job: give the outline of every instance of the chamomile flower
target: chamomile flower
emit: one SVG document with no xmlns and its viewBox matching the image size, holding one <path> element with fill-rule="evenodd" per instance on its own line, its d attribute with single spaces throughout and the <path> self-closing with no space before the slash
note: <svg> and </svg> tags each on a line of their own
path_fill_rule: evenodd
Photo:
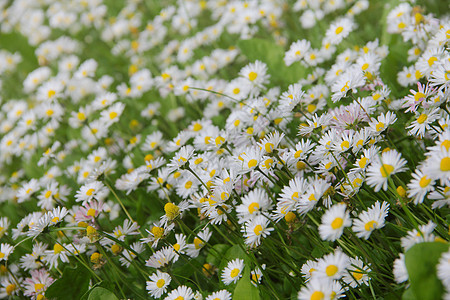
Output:
<svg viewBox="0 0 450 300">
<path fill-rule="evenodd" d="M 336 45 L 340 43 L 343 39 L 349 35 L 349 34 L 354 28 L 356 26 L 354 22 L 351 18 L 342 18 L 332 23 L 328 29 L 325 34 L 325 39 L 331 43 L 331 44 Z"/>
<path fill-rule="evenodd" d="M 361 212 L 358 217 L 358 218 L 353 220 L 353 225 L 352 229 L 356 234 L 359 238 L 363 238 L 367 240 L 375 229 L 379 229 L 385 226 L 385 219 L 388 215 L 389 205 L 387 202 L 383 202 L 380 206 L 380 202 L 377 202 L 373 205 L 366 211 Z"/>
<path fill-rule="evenodd" d="M 2 243 L 0 246 L 0 261 L 7 261 L 10 254 L 13 252 L 14 248 L 14 247 L 6 243 Z"/>
<path fill-rule="evenodd" d="M 243 223 L 252 219 L 258 216 L 262 213 L 267 212 L 271 207 L 271 202 L 267 194 L 263 189 L 258 188 L 249 192 L 249 193 L 242 197 L 242 203 L 236 207 L 236 211 L 238 215 L 239 223 Z"/>
<path fill-rule="evenodd" d="M 221 278 L 222 282 L 226 285 L 229 285 L 238 281 L 242 275 L 242 272 L 244 268 L 244 260 L 242 259 L 238 259 L 238 258 L 228 262 L 227 267 L 224 268 L 221 274 Z"/>
<path fill-rule="evenodd" d="M 102 182 L 98 181 L 93 181 L 81 186 L 80 190 L 78 190 L 75 196 L 76 201 L 78 202 L 82 202 L 83 205 L 89 202 L 93 199 L 99 200 L 100 201 L 104 200 L 109 193 L 109 191 L 105 185 Z"/>
<path fill-rule="evenodd" d="M 412 175 L 413 179 L 407 184 L 408 189 L 407 192 L 409 197 L 414 199 L 414 204 L 422 203 L 427 193 L 428 193 L 434 190 L 434 186 L 435 180 L 434 180 L 422 172 L 421 170 L 417 169 Z"/>
<path fill-rule="evenodd" d="M 229 291 L 225 290 L 221 290 L 219 291 L 213 292 L 212 294 L 207 296 L 205 299 L 206 300 L 230 300 L 232 299 L 232 295 Z"/>
<path fill-rule="evenodd" d="M 367 179 L 366 181 L 368 185 L 374 188 L 376 193 L 382 189 L 387 191 L 388 184 L 388 180 L 392 175 L 406 170 L 405 166 L 407 162 L 406 160 L 402 158 L 400 153 L 395 150 L 391 150 L 381 154 L 381 157 L 375 157 L 371 164 L 367 170 Z"/>
<path fill-rule="evenodd" d="M 249 64 L 243 68 L 241 70 L 239 74 L 244 78 L 247 79 L 250 84 L 255 87 L 260 88 L 266 84 L 267 84 L 270 77 L 270 76 L 267 72 L 267 65 L 262 62 L 258 60 L 257 60 L 253 63 Z"/>
<path fill-rule="evenodd" d="M 319 260 L 317 264 L 317 273 L 314 273 L 316 277 L 323 280 L 325 279 L 334 280 L 332 279 L 338 280 L 344 275 L 347 269 L 350 265 L 350 260 L 348 256 L 339 249 L 332 253 L 328 254 Z"/>
<path fill-rule="evenodd" d="M 344 274 L 343 278 L 344 282 L 351 286 L 349 287 L 355 288 L 360 285 L 368 285 L 370 280 L 368 274 L 371 270 L 368 265 L 364 265 L 363 261 L 358 257 L 354 257 L 356 258 L 350 258 L 349 257 L 351 266 L 349 266 L 347 270 L 348 272 Z"/>
<path fill-rule="evenodd" d="M 351 226 L 352 222 L 350 218 L 349 213 L 346 209 L 347 208 L 345 204 L 335 204 L 325 212 L 325 213 L 322 217 L 322 222 L 318 229 L 320 235 L 323 240 L 334 241 L 338 239 L 342 234 L 345 227 Z"/>
<path fill-rule="evenodd" d="M 158 269 L 167 265 L 172 262 L 176 254 L 172 247 L 163 247 L 163 248 L 154 253 L 146 262 L 146 266 Z"/>
<path fill-rule="evenodd" d="M 264 215 L 260 215 L 245 223 L 244 227 L 241 231 L 244 233 L 245 243 L 252 248 L 259 246 L 261 242 L 261 238 L 265 238 L 267 236 L 271 234 L 269 233 L 275 229 L 268 227 L 270 222 Z"/>
<path fill-rule="evenodd" d="M 442 185 L 450 185 L 450 152 L 446 147 L 442 148 L 438 151 L 432 151 L 429 156 L 425 162 L 423 167 L 423 171 L 425 174 L 429 174 L 429 177 L 436 180 L 439 179 Z"/>
<path fill-rule="evenodd" d="M 179 286 L 175 289 L 169 292 L 169 293 L 164 300 L 176 300 L 180 299 L 187 300 L 191 300 L 194 298 L 194 294 L 191 288 L 184 285 L 180 285 L 182 286 Z"/>
<path fill-rule="evenodd" d="M 437 275 L 438 277 L 442 282 L 447 291 L 450 290 L 450 275 L 449 277 L 450 271 L 450 251 L 448 251 L 442 254 L 436 267 L 437 271 Z"/>
<path fill-rule="evenodd" d="M 153 274 L 149 276 L 150 281 L 146 281 L 146 288 L 149 294 L 154 298 L 160 298 L 166 291 L 171 281 L 171 276 L 167 273 L 158 270 Z"/>
<path fill-rule="evenodd" d="M 309 280 L 304 287 L 302 287 L 298 293 L 297 299 L 300 300 L 324 299 L 332 299 L 332 290 L 330 285 L 331 281 L 313 278 L 313 279 Z"/>
</svg>

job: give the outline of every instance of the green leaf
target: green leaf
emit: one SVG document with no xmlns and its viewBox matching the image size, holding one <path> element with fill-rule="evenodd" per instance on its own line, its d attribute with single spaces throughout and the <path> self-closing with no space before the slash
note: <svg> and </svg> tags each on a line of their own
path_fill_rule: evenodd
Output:
<svg viewBox="0 0 450 300">
<path fill-rule="evenodd" d="M 224 255 L 226 252 L 230 247 L 229 245 L 225 244 L 217 244 L 212 247 L 213 250 L 209 250 L 209 252 L 206 258 L 206 262 L 207 262 L 215 266 L 219 266 L 222 258 L 224 257 Z"/>
<path fill-rule="evenodd" d="M 271 76 L 270 80 L 272 84 L 281 85 L 282 87 L 286 87 L 290 84 L 297 82 L 300 79 L 306 77 L 306 68 L 297 62 L 288 67 L 285 64 L 283 59 L 285 52 L 283 48 L 272 41 L 255 38 L 253 39 L 245 40 L 241 40 L 238 42 L 238 46 L 243 54 L 251 61 L 259 60 L 267 64 L 268 72 Z"/>
<path fill-rule="evenodd" d="M 51 285 L 46 291 L 45 296 L 50 299 L 72 299 L 77 300 L 81 298 L 84 293 L 88 290 L 89 286 L 89 282 L 91 275 L 89 271 L 83 266 L 79 265 L 75 268 L 66 267 L 63 272 L 62 276 Z"/>
<path fill-rule="evenodd" d="M 413 293 L 412 288 L 407 288 L 409 289 L 406 289 L 402 296 L 402 300 L 417 300 L 417 298 L 415 296 L 414 291 Z"/>
<path fill-rule="evenodd" d="M 88 300 L 89 297 L 92 291 L 97 287 L 102 287 L 109 290 L 113 290 L 114 288 L 113 284 L 111 282 L 107 281 L 101 281 L 92 286 L 80 299 L 81 300 Z"/>
<path fill-rule="evenodd" d="M 441 299 L 444 291 L 441 281 L 437 277 L 436 270 L 436 266 L 442 253 L 447 251 L 450 248 L 448 244 L 437 242 L 426 242 L 417 244 L 410 248 L 405 254 L 405 262 L 409 277 L 409 280 L 411 284 L 411 289 L 417 299 L 428 300 Z"/>
<path fill-rule="evenodd" d="M 261 299 L 259 291 L 259 289 L 252 284 L 251 279 L 250 272 L 250 268 L 246 266 L 244 269 L 244 273 L 241 279 L 239 280 L 233 293 L 233 300 L 259 300 Z"/>
<path fill-rule="evenodd" d="M 89 295 L 89 296 L 88 300 L 118 300 L 118 298 L 110 291 L 104 288 L 100 287 L 95 287 Z"/>
</svg>

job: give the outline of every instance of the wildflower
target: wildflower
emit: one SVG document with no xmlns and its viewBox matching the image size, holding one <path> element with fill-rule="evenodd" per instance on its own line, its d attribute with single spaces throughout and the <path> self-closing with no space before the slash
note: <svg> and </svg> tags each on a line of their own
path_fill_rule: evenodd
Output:
<svg viewBox="0 0 450 300">
<path fill-rule="evenodd" d="M 244 227 L 241 231 L 244 233 L 245 243 L 253 248 L 259 246 L 261 242 L 261 237 L 265 238 L 266 236 L 270 235 L 270 231 L 273 231 L 274 229 L 268 227 L 269 223 L 268 219 L 262 215 L 260 215 L 245 223 Z"/>
<path fill-rule="evenodd" d="M 193 299 L 194 295 L 194 294 L 191 288 L 184 285 L 180 285 L 182 286 L 179 286 L 175 289 L 169 292 L 165 299 L 163 300 L 175 300 L 180 299 L 189 300 Z"/>
<path fill-rule="evenodd" d="M 380 229 L 380 228 L 384 227 L 385 221 L 386 216 L 388 215 L 389 205 L 388 203 L 384 202 L 380 205 L 378 201 L 373 205 L 366 211 L 360 213 L 357 219 L 354 219 L 352 229 L 356 234 L 359 238 L 363 238 L 367 240 L 372 232 L 376 229 Z"/>
<path fill-rule="evenodd" d="M 335 241 L 341 236 L 343 232 L 345 227 L 350 227 L 352 222 L 349 215 L 349 214 L 346 210 L 346 204 L 336 204 L 329 208 L 322 217 L 322 221 L 319 227 L 319 231 L 320 235 L 323 240 Z"/>
<path fill-rule="evenodd" d="M 352 19 L 348 18 L 341 18 L 331 24 L 327 31 L 326 30 L 325 39 L 328 41 L 332 44 L 335 45 L 339 44 L 344 38 L 348 36 L 355 26 L 355 25 Z"/>
<path fill-rule="evenodd" d="M 375 192 L 377 192 L 382 188 L 387 191 L 388 181 L 391 175 L 401 172 L 405 170 L 406 160 L 401 158 L 401 154 L 394 150 L 390 150 L 381 154 L 379 158 L 374 160 L 368 168 L 367 171 L 367 184 L 374 188 Z"/>
<path fill-rule="evenodd" d="M 207 300 L 230 300 L 232 299 L 232 295 L 229 291 L 225 290 L 219 290 L 221 291 L 214 292 L 210 295 L 209 295 L 204 299 Z"/>
<path fill-rule="evenodd" d="M 345 283 L 349 284 L 352 288 L 356 288 L 359 285 L 368 285 L 369 279 L 368 273 L 372 271 L 371 270 L 368 265 L 364 265 L 363 261 L 358 257 L 354 257 L 356 258 L 350 258 L 350 262 L 351 266 L 348 267 L 348 272 L 344 274 L 343 279 Z"/>
<path fill-rule="evenodd" d="M 422 203 L 427 193 L 434 190 L 434 185 L 435 181 L 418 169 L 412 174 L 413 178 L 407 185 L 408 189 L 408 197 L 414 198 L 414 204 Z"/>
<path fill-rule="evenodd" d="M 317 268 L 317 273 L 315 273 L 316 277 L 322 279 L 327 279 L 332 280 L 334 279 L 339 280 L 345 273 L 345 272 L 350 265 L 350 261 L 348 256 L 341 251 L 337 249 L 336 251 L 325 256 L 318 261 Z"/>
<path fill-rule="evenodd" d="M 45 291 L 54 281 L 54 280 L 46 270 L 44 268 L 30 271 L 31 277 L 25 279 L 23 283 L 24 285 L 24 296 L 34 297 L 38 298 L 39 295 L 44 295 Z"/>
<path fill-rule="evenodd" d="M 173 260 L 176 254 L 172 247 L 163 247 L 162 249 L 154 253 L 146 262 L 146 266 L 158 269 L 167 265 Z"/>
<path fill-rule="evenodd" d="M 149 276 L 150 280 L 146 282 L 146 288 L 150 295 L 155 298 L 160 298 L 166 291 L 171 281 L 171 276 L 167 273 L 162 272 L 158 270 L 156 270 L 156 272 Z"/>
<path fill-rule="evenodd" d="M 5 261 L 9 260 L 8 259 L 8 256 L 13 252 L 14 248 L 14 247 L 6 243 L 2 243 L 0 246 L 0 261 L 6 260 Z"/>
<path fill-rule="evenodd" d="M 242 275 L 243 274 L 241 274 L 244 268 L 244 260 L 242 259 L 235 259 L 233 260 L 228 262 L 227 267 L 224 268 L 221 275 L 222 282 L 226 285 L 229 285 L 238 281 Z"/>
</svg>

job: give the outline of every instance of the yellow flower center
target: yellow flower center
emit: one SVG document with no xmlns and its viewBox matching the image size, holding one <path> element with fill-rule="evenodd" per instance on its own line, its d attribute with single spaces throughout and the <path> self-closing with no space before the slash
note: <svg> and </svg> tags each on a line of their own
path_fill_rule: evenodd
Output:
<svg viewBox="0 0 450 300">
<path fill-rule="evenodd" d="M 375 229 L 375 225 L 376 226 L 379 224 L 376 221 L 372 220 L 368 222 L 367 222 L 364 227 L 365 230 L 367 231 L 371 231 Z"/>
<path fill-rule="evenodd" d="M 425 94 L 421 92 L 417 92 L 414 96 L 415 101 L 417 102 L 421 100 L 422 98 L 426 98 L 426 95 Z"/>
<path fill-rule="evenodd" d="M 256 73 L 252 71 L 253 72 L 251 72 L 248 74 L 248 78 L 252 81 L 254 81 L 257 77 L 257 73 Z"/>
<path fill-rule="evenodd" d="M 49 98 L 53 97 L 56 93 L 54 90 L 49 90 L 48 93 L 48 98 Z"/>
<path fill-rule="evenodd" d="M 338 217 L 334 219 L 331 224 L 332 229 L 336 229 L 334 230 L 341 228 L 343 224 L 343 219 L 339 217 Z"/>
<path fill-rule="evenodd" d="M 90 208 L 87 213 L 87 216 L 95 217 L 96 211 L 94 208 Z"/>
<path fill-rule="evenodd" d="M 162 288 L 165 284 L 165 280 L 161 278 L 161 279 L 158 280 L 156 284 L 158 288 Z"/>
<path fill-rule="evenodd" d="M 254 231 L 255 235 L 259 236 L 262 232 L 263 229 L 261 225 L 259 225 L 259 224 L 255 226 Z"/>
<path fill-rule="evenodd" d="M 325 297 L 324 293 L 320 291 L 315 291 L 311 294 L 310 299 L 311 300 L 323 300 Z"/>
<path fill-rule="evenodd" d="M 444 172 L 450 171 L 450 157 L 445 157 L 441 159 L 440 166 L 440 170 Z"/>
<path fill-rule="evenodd" d="M 151 232 L 154 236 L 154 237 L 158 239 L 163 237 L 164 233 L 164 228 L 156 226 L 155 226 L 151 228 Z"/>
<path fill-rule="evenodd" d="M 366 165 L 368 161 L 368 158 L 364 157 L 362 157 L 358 163 L 358 164 L 360 168 L 364 168 Z"/>
<path fill-rule="evenodd" d="M 387 177 L 393 172 L 394 168 L 392 165 L 387 164 L 383 164 L 380 168 L 381 175 L 385 178 Z"/>
<path fill-rule="evenodd" d="M 252 214 L 256 211 L 258 211 L 260 207 L 259 204 L 260 203 L 255 202 L 251 203 L 248 207 L 248 210 L 250 214 Z"/>
<path fill-rule="evenodd" d="M 198 249 L 202 248 L 204 244 L 202 240 L 197 237 L 195 237 L 194 240 L 194 244 L 196 249 Z"/>
<path fill-rule="evenodd" d="M 291 212 L 287 212 L 284 217 L 286 222 L 288 223 L 292 223 L 296 218 L 296 217 L 295 213 Z"/>
<path fill-rule="evenodd" d="M 419 184 L 421 188 L 426 188 L 424 187 L 428 186 L 431 181 L 432 180 L 426 177 L 428 176 L 424 176 L 420 179 Z"/>
<path fill-rule="evenodd" d="M 417 120 L 417 121 L 419 124 L 423 124 L 427 119 L 427 115 L 425 114 L 421 114 Z"/>
<path fill-rule="evenodd" d="M 249 168 L 253 168 L 253 167 L 257 166 L 258 162 L 256 159 L 251 159 L 250 161 L 249 159 L 248 166 Z"/>
<path fill-rule="evenodd" d="M 230 275 L 233 279 L 234 278 L 239 275 L 240 271 L 238 268 L 234 268 L 231 272 Z"/>
<path fill-rule="evenodd" d="M 360 281 L 362 279 L 363 275 L 363 273 L 356 272 L 352 272 L 352 276 L 353 276 L 355 280 Z"/>
<path fill-rule="evenodd" d="M 164 209 L 167 217 L 171 220 L 175 219 L 179 214 L 180 210 L 178 206 L 172 203 L 167 203 L 166 205 L 165 203 Z"/>
<path fill-rule="evenodd" d="M 191 188 L 193 183 L 191 182 L 193 181 L 188 181 L 185 183 L 185 187 L 186 189 L 190 189 Z"/>
<path fill-rule="evenodd" d="M 55 244 L 54 247 L 54 253 L 57 254 L 58 254 L 63 251 L 64 247 L 63 249 L 62 245 L 58 244 Z"/>
<path fill-rule="evenodd" d="M 43 289 L 45 285 L 41 283 L 38 283 L 34 285 L 35 291 L 37 292 Z"/>
<path fill-rule="evenodd" d="M 6 291 L 7 295 L 12 295 L 12 294 L 16 289 L 16 285 L 14 284 L 10 284 L 6 287 Z"/>
<path fill-rule="evenodd" d="M 118 113 L 114 111 L 110 112 L 109 115 L 110 119 L 113 119 L 117 117 L 118 115 Z"/>
<path fill-rule="evenodd" d="M 336 28 L 335 32 L 336 34 L 340 34 L 343 30 L 344 28 L 341 26 L 340 26 Z"/>
<path fill-rule="evenodd" d="M 331 276 L 335 275 L 338 271 L 338 267 L 335 265 L 330 265 L 326 267 L 326 272 L 327 276 L 331 277 Z"/>
</svg>

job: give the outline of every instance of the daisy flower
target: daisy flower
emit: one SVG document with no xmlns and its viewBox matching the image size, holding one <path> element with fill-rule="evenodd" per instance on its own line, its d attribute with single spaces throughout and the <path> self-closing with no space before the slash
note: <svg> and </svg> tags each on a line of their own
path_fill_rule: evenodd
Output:
<svg viewBox="0 0 450 300">
<path fill-rule="evenodd" d="M 345 227 L 351 226 L 352 222 L 350 218 L 349 213 L 346 209 L 347 208 L 345 204 L 335 204 L 326 211 L 322 218 L 321 224 L 318 229 L 320 235 L 323 240 L 331 241 L 335 241 L 341 236 L 343 232 Z"/>
<path fill-rule="evenodd" d="M 243 274 L 241 274 L 244 268 L 244 260 L 242 259 L 238 259 L 238 258 L 231 261 L 229 261 L 227 265 L 222 272 L 221 276 L 222 282 L 226 285 L 230 285 L 231 283 L 235 283 L 239 280 L 242 275 Z"/>
<path fill-rule="evenodd" d="M 355 288 L 360 285 L 368 285 L 369 279 L 368 273 L 372 271 L 371 270 L 368 265 L 364 265 L 363 261 L 358 257 L 354 257 L 356 258 L 350 258 L 350 262 L 351 266 L 349 266 L 347 270 L 348 272 L 344 274 L 343 279 L 344 282 L 350 286 L 350 287 Z"/>
<path fill-rule="evenodd" d="M 267 68 L 266 64 L 258 60 L 257 60 L 253 63 L 247 64 L 244 68 L 243 67 L 239 73 L 240 76 L 247 79 L 250 83 L 252 85 L 256 87 L 261 88 L 261 87 L 269 82 L 270 75 L 268 74 L 267 73 Z"/>
<path fill-rule="evenodd" d="M 391 175 L 407 170 L 405 166 L 407 162 L 405 159 L 401 158 L 401 154 L 395 150 L 391 150 L 381 154 L 381 157 L 375 157 L 373 161 L 367 170 L 367 177 L 366 181 L 368 185 L 374 188 L 375 192 L 381 191 L 381 188 L 386 191 L 388 186 L 388 180 Z M 450 165 L 450 157 L 449 159 L 449 167 Z"/>
<path fill-rule="evenodd" d="M 256 188 L 244 196 L 242 198 L 242 203 L 236 207 L 236 211 L 238 215 L 239 220 L 237 221 L 241 224 L 254 218 L 264 212 L 268 211 L 271 207 L 271 202 L 267 194 L 264 190 L 260 188 Z"/>
<path fill-rule="evenodd" d="M 449 277 L 450 271 L 450 251 L 448 251 L 442 254 L 436 267 L 437 271 L 437 275 L 444 285 L 447 291 L 450 290 L 450 275 Z"/>
<path fill-rule="evenodd" d="M 312 279 L 317 278 L 324 280 L 325 279 L 334 280 L 339 280 L 345 273 L 347 269 L 350 265 L 350 261 L 348 256 L 340 250 L 336 250 L 334 253 L 330 253 L 319 260 L 317 264 L 317 271 L 314 275 Z"/>
<path fill-rule="evenodd" d="M 195 238 L 194 239 L 193 244 L 188 244 L 186 250 L 187 255 L 188 255 L 193 258 L 198 257 L 200 250 L 206 245 L 204 244 L 208 242 L 212 235 L 212 233 L 208 227 L 206 227 L 203 231 L 199 232 Z"/>
<path fill-rule="evenodd" d="M 407 184 L 408 189 L 407 190 L 408 196 L 414 200 L 414 204 L 422 203 L 427 193 L 428 193 L 434 190 L 434 185 L 435 181 L 426 174 L 424 174 L 421 170 L 417 169 L 412 175 L 413 179 Z"/>
<path fill-rule="evenodd" d="M 311 43 L 307 40 L 299 40 L 293 43 L 292 43 L 289 49 L 285 54 L 284 59 L 286 66 L 290 66 L 293 62 L 300 61 L 306 55 L 311 47 Z"/>
<path fill-rule="evenodd" d="M 410 135 L 414 135 L 423 138 L 427 130 L 431 129 L 430 123 L 431 125 L 435 120 L 439 118 L 439 108 L 431 108 L 423 111 L 419 114 L 416 115 L 416 120 L 413 121 L 410 126 L 406 127 L 410 131 L 408 132 Z"/>
<path fill-rule="evenodd" d="M 146 262 L 146 266 L 158 269 L 167 265 L 173 260 L 176 254 L 173 248 L 171 247 L 163 247 L 163 248 L 154 253 Z"/>
<path fill-rule="evenodd" d="M 425 174 L 429 174 L 431 178 L 436 180 L 439 179 L 442 185 L 450 185 L 450 150 L 441 147 L 440 151 L 432 151 L 427 159 L 424 164 L 423 171 Z"/>
<path fill-rule="evenodd" d="M 370 130 L 376 135 L 378 135 L 384 131 L 391 125 L 396 122 L 397 118 L 394 112 L 389 111 L 385 114 L 381 114 L 376 118 L 378 119 L 372 118 L 371 119 L 370 123 L 369 121 Z"/>
<path fill-rule="evenodd" d="M 174 290 L 170 291 L 169 293 L 164 300 L 176 300 L 181 299 L 186 300 L 190 300 L 194 298 L 194 294 L 191 288 L 184 285 L 182 285 L 180 286 Z"/>
<path fill-rule="evenodd" d="M 400 253 L 398 258 L 394 261 L 393 268 L 393 272 L 394 278 L 397 283 L 401 283 L 406 281 L 410 278 L 409 277 L 405 262 L 405 257 L 403 253 Z"/>
<path fill-rule="evenodd" d="M 166 291 L 171 281 L 171 276 L 167 273 L 158 270 L 153 274 L 149 276 L 150 280 L 146 282 L 146 288 L 149 294 L 154 298 L 160 298 Z"/>
<path fill-rule="evenodd" d="M 321 280 L 314 278 L 312 280 L 308 281 L 304 287 L 302 287 L 298 293 L 297 300 L 327 299 L 332 299 L 332 297 L 331 280 Z"/>
<path fill-rule="evenodd" d="M 350 90 L 354 93 L 356 93 L 358 87 L 362 87 L 365 83 L 364 77 L 362 72 L 358 70 L 349 70 L 340 76 L 336 81 L 331 87 L 332 95 L 332 102 L 336 102 L 347 96 L 347 94 Z"/>
<path fill-rule="evenodd" d="M 5 261 L 9 260 L 8 259 L 8 256 L 13 252 L 14 248 L 14 247 L 6 243 L 2 243 L 0 246 L 0 261 L 6 260 Z"/>
<path fill-rule="evenodd" d="M 31 277 L 25 279 L 23 283 L 24 293 L 25 296 L 34 297 L 37 299 L 42 297 L 46 290 L 54 281 L 54 280 L 46 270 L 44 268 L 30 271 Z M 42 295 L 41 297 L 38 296 Z"/>
<path fill-rule="evenodd" d="M 303 264 L 301 269 L 302 277 L 305 278 L 305 281 L 309 281 L 309 280 L 313 275 L 314 272 L 317 271 L 317 261 L 313 260 L 308 260 Z"/>
<path fill-rule="evenodd" d="M 232 295 L 229 291 L 225 290 L 219 290 L 221 291 L 214 292 L 210 295 L 205 298 L 205 300 L 230 300 L 232 299 Z"/>
<path fill-rule="evenodd" d="M 98 181 L 93 181 L 81 186 L 80 190 L 78 190 L 75 196 L 76 201 L 78 202 L 82 202 L 82 206 L 94 199 L 101 201 L 109 194 L 109 190 L 108 189 L 102 182 Z"/>
<path fill-rule="evenodd" d="M 378 201 L 373 205 L 366 211 L 361 212 L 358 217 L 358 218 L 353 220 L 353 225 L 352 229 L 356 234 L 359 238 L 363 238 L 367 240 L 375 229 L 379 229 L 385 226 L 385 219 L 388 214 L 389 206 L 388 202 L 384 202 L 380 205 Z"/>
<path fill-rule="evenodd" d="M 269 233 L 275 229 L 267 227 L 270 222 L 264 215 L 260 215 L 245 223 L 244 227 L 241 231 L 244 233 L 245 243 L 252 248 L 259 246 L 261 242 L 261 237 L 264 238 L 271 234 Z"/>
<path fill-rule="evenodd" d="M 336 45 L 340 43 L 343 39 L 349 35 L 349 34 L 354 28 L 356 26 L 354 22 L 351 18 L 341 18 L 330 25 L 325 34 L 325 39 L 333 45 Z"/>
</svg>

